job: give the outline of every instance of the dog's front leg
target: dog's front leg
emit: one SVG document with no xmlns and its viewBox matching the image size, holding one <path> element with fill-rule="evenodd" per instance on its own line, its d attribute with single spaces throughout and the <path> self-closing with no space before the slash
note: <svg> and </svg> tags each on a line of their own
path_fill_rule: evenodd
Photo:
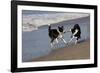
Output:
<svg viewBox="0 0 100 73">
<path fill-rule="evenodd" d="M 65 38 L 61 38 L 66 45 L 67 42 L 63 39 Z"/>
<path fill-rule="evenodd" d="M 70 43 L 74 38 L 74 36 L 72 36 L 72 37 L 68 43 Z"/>
</svg>

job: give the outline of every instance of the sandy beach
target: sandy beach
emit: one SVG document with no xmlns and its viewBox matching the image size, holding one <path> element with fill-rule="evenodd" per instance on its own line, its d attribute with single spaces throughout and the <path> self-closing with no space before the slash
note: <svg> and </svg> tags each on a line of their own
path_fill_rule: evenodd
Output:
<svg viewBox="0 0 100 73">
<path fill-rule="evenodd" d="M 72 46 L 70 46 L 63 48 L 54 50 L 49 54 L 43 57 L 37 58 L 32 60 L 31 62 L 36 61 L 49 61 L 62 60 L 72 60 L 85 59 L 89 59 L 90 57 L 90 44 L 89 39 L 88 41 L 84 41 L 79 43 L 75 45 L 76 44 L 72 44 Z"/>
</svg>

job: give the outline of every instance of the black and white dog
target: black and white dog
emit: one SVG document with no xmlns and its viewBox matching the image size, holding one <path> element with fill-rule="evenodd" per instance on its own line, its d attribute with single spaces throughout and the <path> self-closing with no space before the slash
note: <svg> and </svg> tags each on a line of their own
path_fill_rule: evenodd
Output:
<svg viewBox="0 0 100 73">
<path fill-rule="evenodd" d="M 81 29 L 79 25 L 77 24 L 75 24 L 73 28 L 70 29 L 70 32 L 72 32 L 71 38 L 69 42 L 69 43 L 75 38 L 76 39 L 75 43 L 76 45 L 78 41 L 81 37 Z"/>
<path fill-rule="evenodd" d="M 51 25 L 50 24 L 48 30 L 49 34 L 48 34 L 51 40 L 51 46 L 52 48 L 55 40 L 58 44 L 58 39 L 62 39 L 65 44 L 68 43 L 64 40 L 63 36 L 64 32 L 64 27 L 62 26 L 58 26 L 58 29 L 51 29 Z"/>
</svg>

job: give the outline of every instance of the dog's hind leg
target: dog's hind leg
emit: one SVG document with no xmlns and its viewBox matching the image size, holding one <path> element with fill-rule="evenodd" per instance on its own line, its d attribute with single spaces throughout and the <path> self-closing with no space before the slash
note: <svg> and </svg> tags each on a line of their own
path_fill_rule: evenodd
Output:
<svg viewBox="0 0 100 73">
<path fill-rule="evenodd" d="M 50 44 L 52 49 L 53 46 L 53 43 Z"/>
<path fill-rule="evenodd" d="M 51 39 L 51 45 L 50 43 L 51 47 L 53 47 L 53 45 L 54 39 Z"/>
<path fill-rule="evenodd" d="M 77 44 L 78 40 L 75 40 L 75 46 Z"/>
<path fill-rule="evenodd" d="M 74 37 L 76 38 L 75 42 L 75 46 L 76 45 L 78 41 L 78 37 Z"/>
<path fill-rule="evenodd" d="M 55 40 L 58 45 L 58 39 L 56 38 Z"/>
</svg>

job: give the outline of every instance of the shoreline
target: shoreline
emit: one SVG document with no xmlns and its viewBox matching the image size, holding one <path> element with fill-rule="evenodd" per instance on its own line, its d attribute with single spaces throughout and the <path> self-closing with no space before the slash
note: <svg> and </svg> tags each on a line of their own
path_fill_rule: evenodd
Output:
<svg viewBox="0 0 100 73">
<path fill-rule="evenodd" d="M 85 59 L 89 59 L 90 57 L 90 40 L 86 40 L 88 41 L 84 41 L 79 43 L 75 45 L 73 44 L 67 47 L 62 48 L 58 49 L 56 49 L 52 50 L 52 52 L 45 56 L 33 59 L 31 61 L 27 61 L 27 62 L 31 62 L 42 61 L 50 61 L 63 60 L 72 60 Z"/>
</svg>

